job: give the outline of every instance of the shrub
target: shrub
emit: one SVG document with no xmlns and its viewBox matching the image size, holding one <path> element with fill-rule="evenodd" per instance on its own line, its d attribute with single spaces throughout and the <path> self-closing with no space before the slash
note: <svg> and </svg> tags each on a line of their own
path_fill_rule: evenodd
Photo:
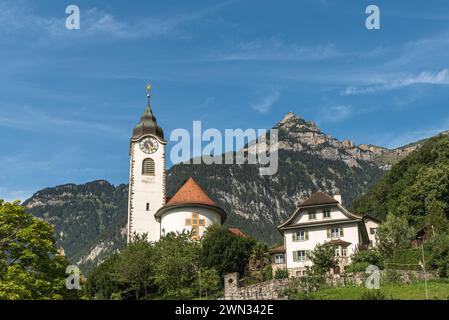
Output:
<svg viewBox="0 0 449 320">
<path fill-rule="evenodd" d="M 430 255 L 429 264 L 432 269 L 438 270 L 439 275 L 441 278 L 445 278 L 449 277 L 449 235 L 444 234 L 435 236 L 431 243 L 430 248 Z"/>
<path fill-rule="evenodd" d="M 388 258 L 385 262 L 389 269 L 404 270 L 410 270 L 421 271 L 422 269 L 420 265 L 419 265 L 422 260 L 422 248 L 410 248 L 408 249 L 403 249 L 395 251 L 393 255 Z M 426 263 L 426 268 L 429 269 L 430 254 L 430 250 L 429 245 L 425 244 L 424 247 L 424 251 Z"/>
<path fill-rule="evenodd" d="M 287 269 L 277 269 L 275 273 L 275 279 L 285 279 L 289 277 L 289 274 Z"/>
<path fill-rule="evenodd" d="M 320 276 L 324 275 L 336 266 L 337 266 L 337 261 L 335 256 L 335 252 L 332 246 L 325 244 L 318 244 L 315 248 L 311 253 L 311 260 L 313 264 L 311 271 L 314 276 Z"/>
<path fill-rule="evenodd" d="M 273 274 L 272 267 L 271 265 L 267 265 L 264 269 L 263 273 L 263 277 L 264 281 L 272 280 L 273 278 Z"/>
<path fill-rule="evenodd" d="M 354 272 L 365 272 L 367 267 L 372 264 L 366 262 L 358 262 L 354 263 L 351 263 L 345 270 L 345 272 L 351 273 Z"/>
<path fill-rule="evenodd" d="M 361 267 L 364 263 L 366 265 L 364 269 L 362 270 L 357 270 L 360 271 L 365 271 L 366 267 L 369 265 L 374 265 L 378 267 L 379 269 L 383 269 L 384 265 L 384 260 L 380 252 L 375 248 L 369 248 L 369 249 L 357 251 L 352 257 L 352 264 L 359 264 Z"/>
<path fill-rule="evenodd" d="M 386 257 L 391 256 L 396 250 L 401 249 L 405 249 L 410 247 L 410 241 L 415 234 L 414 229 L 409 225 L 406 216 L 397 216 L 390 213 L 387 216 L 386 221 L 379 226 L 377 231 L 378 247 L 380 252 Z"/>
<path fill-rule="evenodd" d="M 379 289 L 368 289 L 363 291 L 360 297 L 361 300 L 386 300 L 387 298 L 385 294 Z"/>
<path fill-rule="evenodd" d="M 205 293 L 206 297 L 208 297 L 211 292 L 215 292 L 219 290 L 221 286 L 221 280 L 218 273 L 215 269 L 212 268 L 208 269 L 204 269 L 204 268 L 200 270 L 200 283 L 201 285 L 200 290 Z"/>
</svg>

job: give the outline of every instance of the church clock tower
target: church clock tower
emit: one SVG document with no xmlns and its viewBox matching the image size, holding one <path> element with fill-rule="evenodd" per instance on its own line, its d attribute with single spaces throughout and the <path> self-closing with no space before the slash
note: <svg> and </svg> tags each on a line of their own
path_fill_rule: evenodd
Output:
<svg viewBox="0 0 449 320">
<path fill-rule="evenodd" d="M 147 85 L 147 105 L 144 113 L 133 131 L 133 135 L 130 141 L 130 172 L 129 189 L 128 212 L 128 244 L 132 239 L 133 234 L 141 235 L 146 234 L 149 241 L 158 241 L 160 238 L 160 223 L 155 219 L 155 214 L 159 209 L 165 205 L 166 197 L 166 187 L 165 148 L 167 143 L 164 139 L 162 128 L 157 125 L 156 119 L 152 112 L 150 104 L 150 97 L 151 85 Z"/>
</svg>

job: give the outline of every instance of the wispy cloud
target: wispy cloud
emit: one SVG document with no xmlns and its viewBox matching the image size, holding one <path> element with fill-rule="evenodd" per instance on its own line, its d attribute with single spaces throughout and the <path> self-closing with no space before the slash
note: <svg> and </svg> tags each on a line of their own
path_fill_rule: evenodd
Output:
<svg viewBox="0 0 449 320">
<path fill-rule="evenodd" d="M 36 108 L 32 108 L 28 106 L 14 107 L 15 111 L 11 112 L 6 112 L 6 107 L 2 107 L 2 111 L 0 114 L 0 127 L 3 127 L 12 129 L 36 132 L 59 130 L 63 129 L 65 130 L 69 129 L 73 132 L 89 132 L 102 133 L 125 138 L 128 132 L 126 130 L 122 130 L 115 125 L 110 125 L 103 123 L 72 118 L 70 114 L 63 118 L 37 111 Z"/>
<path fill-rule="evenodd" d="M 319 122 L 337 122 L 342 121 L 348 118 L 354 113 L 353 109 L 351 105 L 335 105 L 330 107 L 322 108 L 318 117 L 319 117 Z"/>
<path fill-rule="evenodd" d="M 65 22 L 66 16 L 51 17 L 47 16 L 39 15 L 36 11 L 34 6 L 21 4 L 21 6 L 14 2 L 7 1 L 0 3 L 0 35 L 13 35 L 23 31 L 23 35 L 41 38 L 49 36 L 55 38 L 71 36 L 80 38 L 107 35 L 107 39 L 113 38 L 126 39 L 148 38 L 158 36 L 178 34 L 182 34 L 181 26 L 188 23 L 200 20 L 212 14 L 225 7 L 237 2 L 237 0 L 231 0 L 199 10 L 188 12 L 161 14 L 144 18 L 128 20 L 119 17 L 111 13 L 96 7 L 81 9 L 81 28 L 75 32 L 69 31 L 65 28 Z"/>
<path fill-rule="evenodd" d="M 279 100 L 280 96 L 281 95 L 279 90 L 276 90 L 264 96 L 261 100 L 256 103 L 252 105 L 252 108 L 258 112 L 264 114 L 268 112 L 275 103 Z"/>
<path fill-rule="evenodd" d="M 333 44 L 318 45 L 313 47 L 301 46 L 294 44 L 286 44 L 283 40 L 276 37 L 273 37 L 267 40 L 257 40 L 242 42 L 230 49 L 226 49 L 212 55 L 211 59 L 221 61 L 306 61 L 319 61 L 337 57 L 338 56 L 342 55 Z"/>
<path fill-rule="evenodd" d="M 347 87 L 344 91 L 341 92 L 341 95 L 345 96 L 365 94 L 368 94 L 398 89 L 406 87 L 417 84 L 442 85 L 449 85 L 449 73 L 448 69 L 444 69 L 440 71 L 435 73 L 426 71 L 421 73 L 417 75 L 409 75 L 399 79 L 389 80 L 385 80 L 381 81 L 382 83 L 370 86 L 357 87 L 351 86 Z"/>
</svg>

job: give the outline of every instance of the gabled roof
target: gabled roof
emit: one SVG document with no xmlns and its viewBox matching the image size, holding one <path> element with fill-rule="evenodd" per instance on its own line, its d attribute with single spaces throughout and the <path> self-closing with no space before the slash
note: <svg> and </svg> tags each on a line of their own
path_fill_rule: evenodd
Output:
<svg viewBox="0 0 449 320">
<path fill-rule="evenodd" d="M 213 201 L 192 177 L 190 177 L 167 203 L 167 206 L 171 205 L 180 204 L 203 204 L 207 205 L 216 206 L 215 202 Z"/>
<path fill-rule="evenodd" d="M 310 197 L 301 203 L 300 203 L 299 207 L 302 207 L 320 205 L 335 204 L 339 203 L 338 201 L 329 195 L 323 192 L 319 191 L 315 193 Z"/>
<path fill-rule="evenodd" d="M 363 218 L 365 220 L 371 220 L 375 222 L 380 224 L 381 222 L 380 220 L 372 216 L 368 215 L 364 215 Z"/>
<path fill-rule="evenodd" d="M 307 208 L 312 208 L 318 206 L 335 206 L 346 216 L 348 221 L 354 220 L 358 220 L 362 221 L 362 217 L 354 214 L 340 204 L 339 202 L 329 195 L 323 192 L 316 192 L 310 197 L 301 203 L 295 210 L 293 214 L 284 222 L 278 226 L 279 231 L 280 230 L 287 228 L 299 213 Z M 330 220 L 326 221 L 318 221 L 315 225 L 330 223 L 336 222 L 334 220 Z M 311 223 L 305 223 L 301 224 L 295 224 L 294 227 L 305 226 L 313 224 Z"/>
<path fill-rule="evenodd" d="M 163 213 L 175 208 L 188 207 L 201 207 L 213 210 L 221 215 L 221 221 L 223 224 L 226 219 L 226 214 L 224 210 L 215 204 L 215 203 L 206 193 L 196 181 L 191 177 L 181 186 L 181 187 L 175 194 L 174 196 L 170 198 L 166 204 L 155 213 L 155 217 L 158 222 Z"/>
</svg>

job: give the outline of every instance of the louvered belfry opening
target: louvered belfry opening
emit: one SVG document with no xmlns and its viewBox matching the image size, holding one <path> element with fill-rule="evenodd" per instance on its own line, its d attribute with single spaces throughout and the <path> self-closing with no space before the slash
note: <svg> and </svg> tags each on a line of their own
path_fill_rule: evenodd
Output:
<svg viewBox="0 0 449 320">
<path fill-rule="evenodd" d="M 155 174 L 155 165 L 154 160 L 150 158 L 147 158 L 143 160 L 142 167 L 142 175 L 150 176 L 154 176 Z"/>
</svg>

